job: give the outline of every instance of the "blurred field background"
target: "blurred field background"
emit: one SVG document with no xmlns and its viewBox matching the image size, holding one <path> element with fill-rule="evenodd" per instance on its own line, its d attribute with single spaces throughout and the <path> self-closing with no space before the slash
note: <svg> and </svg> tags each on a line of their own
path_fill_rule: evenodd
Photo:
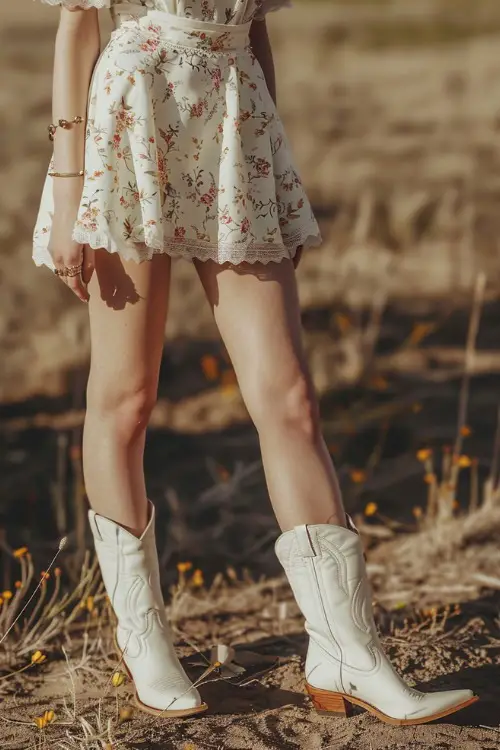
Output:
<svg viewBox="0 0 500 750">
<path fill-rule="evenodd" d="M 204 718 L 189 735 L 174 722 L 154 745 L 151 725 L 140 724 L 154 747 L 218 747 L 212 734 L 224 730 L 229 748 L 432 747 L 444 737 L 448 747 L 493 747 L 498 729 L 500 545 L 500 434 L 498 424 L 500 373 L 500 55 L 500 7 L 495 0 L 307 0 L 269 18 L 278 75 L 279 109 L 323 230 L 324 246 L 305 255 L 298 273 L 306 344 L 321 402 L 325 435 L 340 474 L 348 508 L 362 528 L 377 598 L 379 623 L 399 667 L 415 680 L 485 691 L 485 698 L 470 723 L 484 726 L 473 730 L 450 724 L 420 728 L 418 735 L 376 727 L 364 716 L 345 723 L 312 717 L 301 695 L 300 657 L 305 652 L 298 619 L 271 549 L 278 532 L 266 495 L 256 439 L 196 275 L 187 263 L 176 263 L 159 401 L 154 414 L 147 454 L 148 485 L 159 512 L 158 534 L 165 583 L 174 586 L 173 620 L 201 651 L 216 641 L 251 644 L 257 667 L 247 665 L 254 691 L 246 694 L 256 713 L 250 720 L 226 683 L 214 686 L 217 701 L 226 700 L 226 714 Z M 11 551 L 28 546 L 37 570 L 46 566 L 63 535 L 69 537 L 60 575 L 80 593 L 68 631 L 66 601 L 59 605 L 60 625 L 43 638 L 43 616 L 34 634 L 25 624 L 6 648 L 3 665 L 6 675 L 34 648 L 54 648 L 59 641 L 92 634 L 94 653 L 109 659 L 100 639 L 107 617 L 95 570 L 87 581 L 82 563 L 89 544 L 79 448 L 89 350 L 86 311 L 49 272 L 31 265 L 31 236 L 49 155 L 51 65 L 57 11 L 28 0 L 17 0 L 0 6 L 1 122 L 0 255 L 0 537 L 2 561 L 0 587 L 11 590 L 20 564 Z M 21 683 L 0 677 L 0 690 L 28 691 L 28 705 L 47 707 L 53 694 L 43 680 Z M 84 690 L 86 667 L 71 664 L 83 696 L 77 715 L 93 708 L 96 699 Z M 7 724 L 5 747 L 27 747 L 28 730 Z M 206 585 L 191 585 L 179 562 L 187 561 Z M 73 748 L 86 746 L 75 728 Z"/>
</svg>

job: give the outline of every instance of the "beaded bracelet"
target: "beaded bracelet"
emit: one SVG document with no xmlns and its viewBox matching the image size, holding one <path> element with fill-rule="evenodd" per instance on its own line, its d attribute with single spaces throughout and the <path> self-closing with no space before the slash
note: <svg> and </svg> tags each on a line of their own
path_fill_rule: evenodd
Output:
<svg viewBox="0 0 500 750">
<path fill-rule="evenodd" d="M 70 121 L 64 119 L 60 119 L 57 124 L 52 124 L 48 126 L 49 138 L 50 141 L 54 141 L 54 137 L 57 130 L 60 127 L 64 129 L 70 129 L 73 124 L 81 124 L 84 122 L 84 118 L 80 116 L 76 116 Z"/>
</svg>

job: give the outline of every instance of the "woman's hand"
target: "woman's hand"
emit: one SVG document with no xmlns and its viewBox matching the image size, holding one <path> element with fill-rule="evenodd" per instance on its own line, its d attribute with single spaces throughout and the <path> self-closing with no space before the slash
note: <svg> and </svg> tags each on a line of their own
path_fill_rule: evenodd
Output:
<svg viewBox="0 0 500 750">
<path fill-rule="evenodd" d="M 67 268 L 82 266 L 82 272 L 73 276 L 59 275 L 60 279 L 73 291 L 80 300 L 88 302 L 89 296 L 87 286 L 94 269 L 94 252 L 88 246 L 84 246 L 72 240 L 72 233 L 78 211 L 79 200 L 68 200 L 62 207 L 58 207 L 57 202 L 53 218 L 51 235 L 49 245 L 49 251 L 52 257 L 56 269 L 62 272 Z"/>
</svg>

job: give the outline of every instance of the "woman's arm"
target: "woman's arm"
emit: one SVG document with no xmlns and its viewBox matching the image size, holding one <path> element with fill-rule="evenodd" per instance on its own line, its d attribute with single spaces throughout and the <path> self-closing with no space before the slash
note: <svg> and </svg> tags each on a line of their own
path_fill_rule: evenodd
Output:
<svg viewBox="0 0 500 750">
<path fill-rule="evenodd" d="M 61 11 L 60 22 L 56 38 L 53 83 L 53 122 L 57 123 L 61 119 L 71 120 L 78 115 L 86 118 L 88 96 L 91 77 L 100 49 L 99 23 L 96 9 L 70 11 L 64 7 Z M 80 171 L 83 167 L 85 124 L 74 126 L 69 130 L 57 129 L 54 142 L 54 166 L 56 171 Z M 57 181 L 54 186 L 63 184 Z"/>
<path fill-rule="evenodd" d="M 266 22 L 263 18 L 262 20 L 256 20 L 252 23 L 250 31 L 250 43 L 253 51 L 262 68 L 266 80 L 267 86 L 275 105 L 277 101 L 276 88 L 276 81 L 274 64 L 271 45 L 268 34 Z"/>
<path fill-rule="evenodd" d="M 68 129 L 58 128 L 54 138 L 54 172 L 78 172 L 84 169 L 85 126 L 90 82 L 93 70 L 100 51 L 100 36 L 97 10 L 93 8 L 86 10 L 70 10 L 62 7 L 55 47 L 53 90 L 53 122 L 57 123 L 60 119 L 71 120 L 77 116 L 84 117 L 84 122 Z M 82 261 L 82 246 L 72 241 L 72 232 L 77 215 L 83 188 L 83 177 L 65 178 L 53 177 L 54 217 L 50 244 L 50 248 L 56 267 L 75 266 Z M 66 282 L 81 299 L 88 299 L 87 291 L 78 277 L 63 277 Z"/>
</svg>

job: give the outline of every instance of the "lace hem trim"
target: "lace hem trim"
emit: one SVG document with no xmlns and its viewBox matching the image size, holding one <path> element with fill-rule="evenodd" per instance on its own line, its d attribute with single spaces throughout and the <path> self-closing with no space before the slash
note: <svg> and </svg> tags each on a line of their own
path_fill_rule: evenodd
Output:
<svg viewBox="0 0 500 750">
<path fill-rule="evenodd" d="M 110 0 L 41 0 L 41 3 L 53 6 L 61 5 L 68 9 L 73 10 L 79 8 L 84 10 L 92 8 L 110 8 Z"/>
<path fill-rule="evenodd" d="M 128 246 L 117 247 L 108 232 L 91 232 L 75 228 L 72 239 L 81 244 L 87 244 L 94 249 L 104 249 L 111 253 L 117 253 L 125 260 L 132 260 L 140 263 L 151 259 L 155 254 L 164 254 L 189 260 L 213 261 L 219 264 L 229 263 L 234 266 L 243 263 L 261 263 L 266 265 L 271 262 L 279 262 L 286 258 L 293 259 L 299 247 L 307 248 L 320 246 L 322 239 L 317 231 L 306 231 L 298 232 L 286 239 L 286 244 L 278 245 L 270 245 L 265 243 L 242 246 L 227 244 L 213 244 L 203 241 L 167 238 L 162 241 L 150 238 L 146 243 L 132 243 Z M 49 262 L 50 256 L 46 246 L 34 246 L 33 258 L 36 265 L 54 265 Z"/>
</svg>

